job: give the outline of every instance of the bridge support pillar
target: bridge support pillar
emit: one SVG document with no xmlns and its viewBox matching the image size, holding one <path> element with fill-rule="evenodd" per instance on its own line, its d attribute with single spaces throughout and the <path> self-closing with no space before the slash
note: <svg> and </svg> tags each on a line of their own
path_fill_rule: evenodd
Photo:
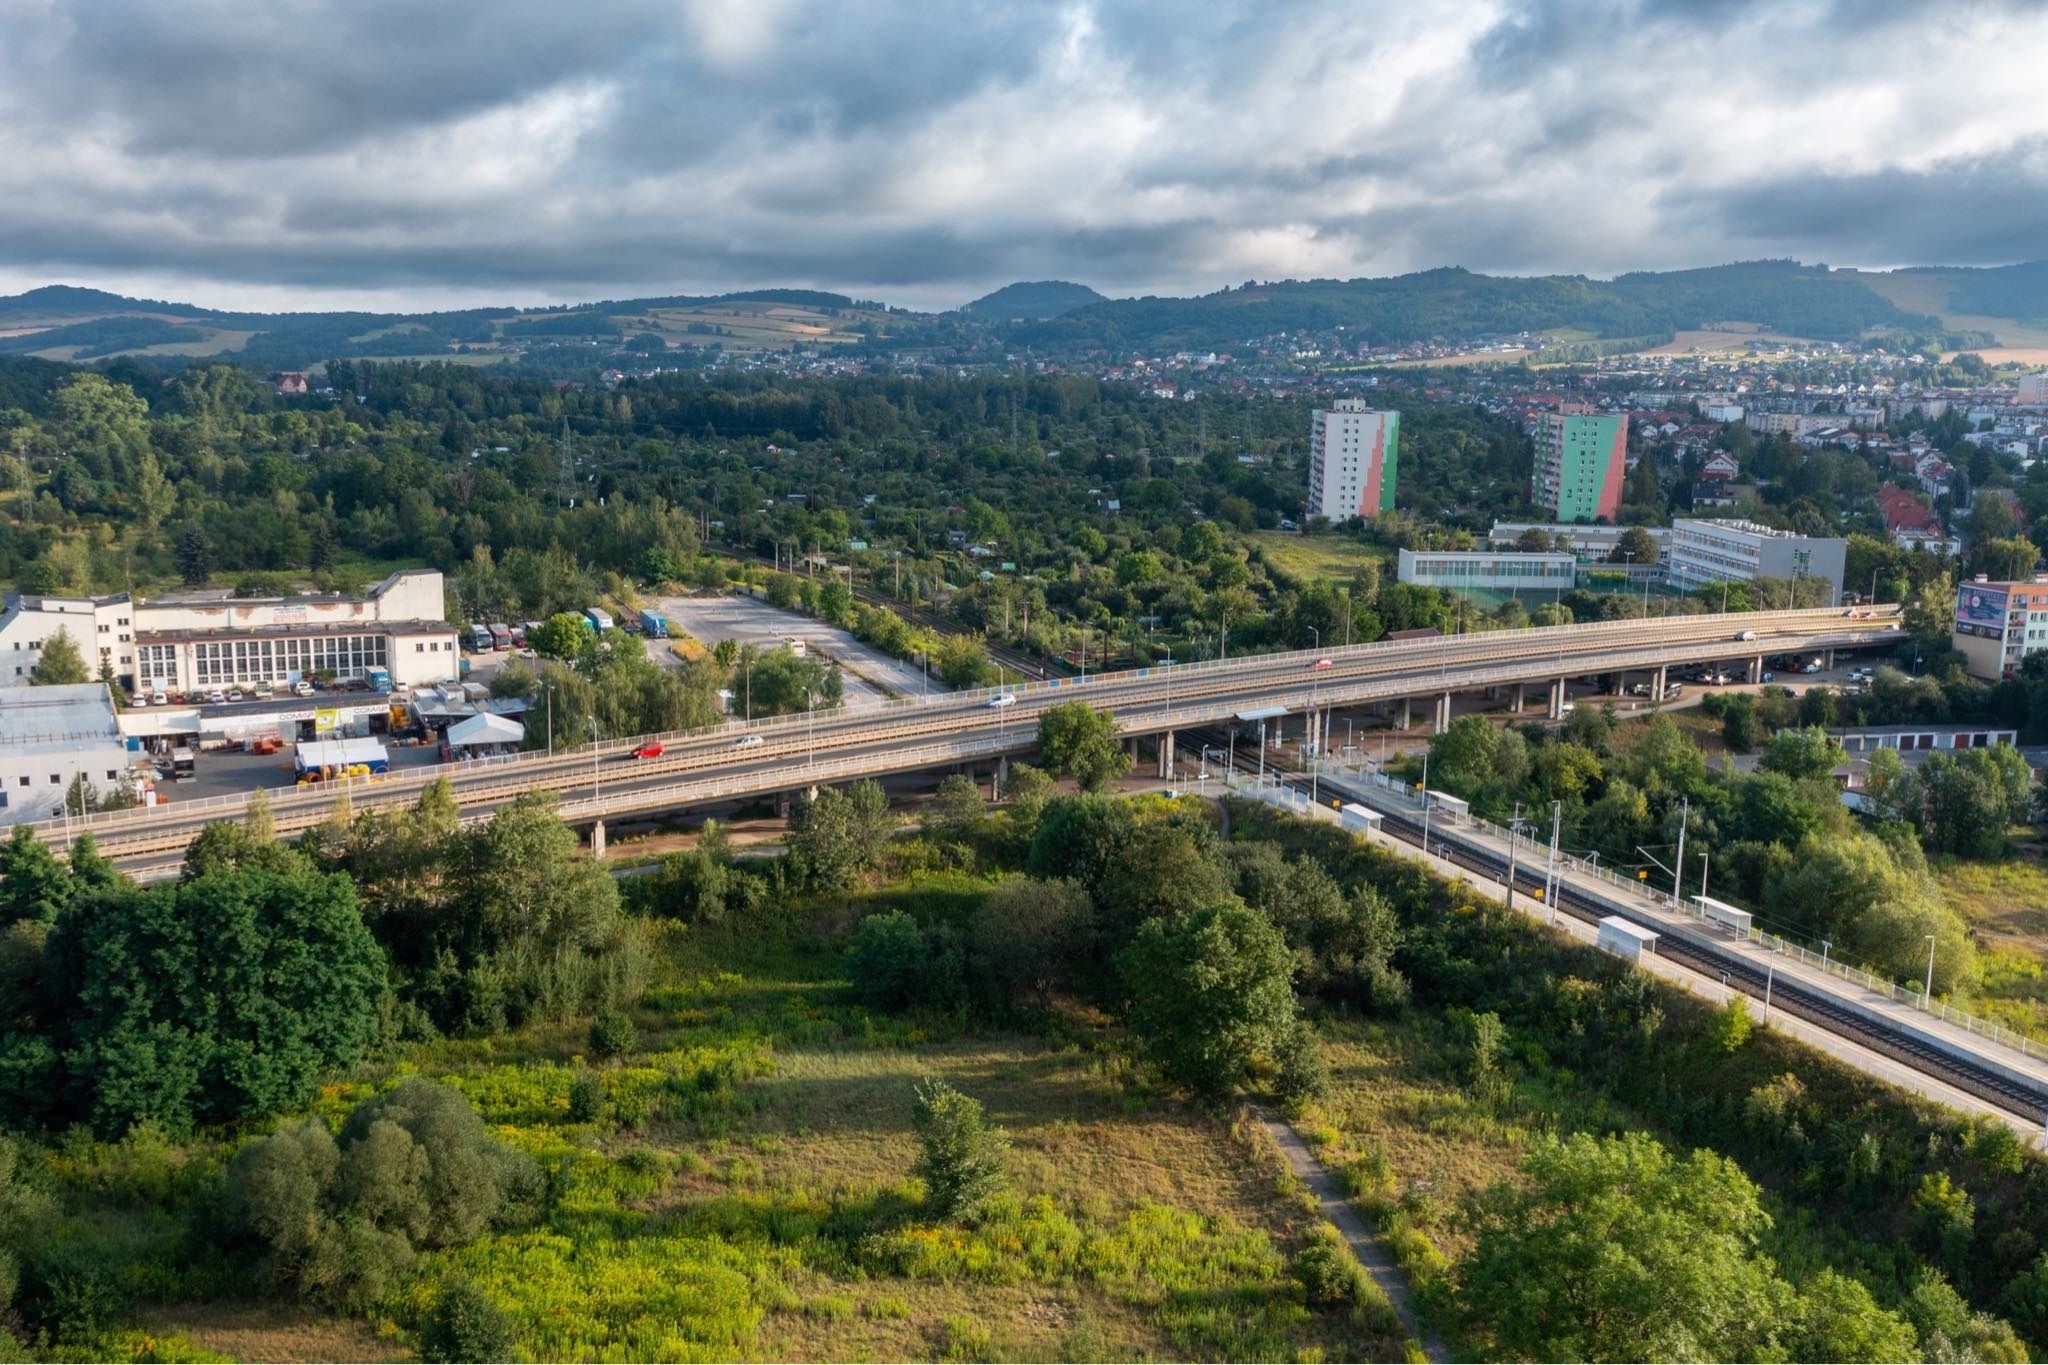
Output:
<svg viewBox="0 0 2048 1365">
<path fill-rule="evenodd" d="M 1175 732 L 1167 731 L 1159 737 L 1157 746 L 1158 762 L 1158 776 L 1164 780 L 1173 777 L 1175 757 Z"/>
<path fill-rule="evenodd" d="M 606 827 L 604 821 L 598 820 L 592 825 L 590 838 L 591 854 L 594 859 L 603 860 L 606 856 Z"/>
<path fill-rule="evenodd" d="M 1626 696 L 1626 680 L 1625 673 L 1618 671 L 1612 675 L 1612 695 L 1617 698 L 1622 698 Z"/>
<path fill-rule="evenodd" d="M 1548 715 L 1551 720 L 1562 720 L 1566 694 L 1566 680 L 1560 677 L 1550 685 Z"/>
<path fill-rule="evenodd" d="M 1660 667 L 1655 670 L 1652 683 L 1652 697 L 1654 701 L 1661 702 L 1665 697 L 1668 686 L 1666 667 Z"/>
<path fill-rule="evenodd" d="M 1525 707 L 1526 684 L 1518 683 L 1514 685 L 1513 712 L 1518 713 L 1523 711 Z"/>
<path fill-rule="evenodd" d="M 1824 667 L 1831 671 L 1835 666 L 1835 651 L 1829 648 L 1825 653 Z"/>
<path fill-rule="evenodd" d="M 1399 724 L 1398 729 L 1405 731 L 1412 727 L 1412 699 L 1404 698 L 1400 701 Z"/>
<path fill-rule="evenodd" d="M 1762 657 L 1758 656 L 1750 661 L 1748 667 L 1748 682 L 1752 684 L 1761 683 L 1764 670 Z"/>
<path fill-rule="evenodd" d="M 791 812 L 794 802 L 794 794 L 784 791 L 776 794 L 774 800 L 774 810 L 777 817 L 787 819 Z"/>
<path fill-rule="evenodd" d="M 1450 692 L 1445 692 L 1435 702 L 1435 718 L 1432 733 L 1437 734 L 1445 733 L 1451 726 L 1451 706 L 1452 698 Z"/>
</svg>

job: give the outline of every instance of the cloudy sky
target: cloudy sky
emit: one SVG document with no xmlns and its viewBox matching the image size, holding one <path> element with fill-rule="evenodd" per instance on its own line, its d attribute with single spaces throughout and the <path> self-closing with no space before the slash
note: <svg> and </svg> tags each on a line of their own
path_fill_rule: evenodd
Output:
<svg viewBox="0 0 2048 1365">
<path fill-rule="evenodd" d="M 1837 264 L 1994 263 L 2048 256 L 2048 4 L 1629 0 L 959 3 L 775 0 L 499 0 L 489 5 L 387 0 L 0 1 L 0 293 L 58 280 L 231 307 L 419 306 L 568 300 L 783 284 L 833 288 L 917 306 L 952 306 L 1011 279 L 1073 278 L 1114 294 L 1203 292 L 1248 279 L 1389 274 L 1451 263 L 1491 272 L 1609 274 L 1771 255 Z"/>
</svg>

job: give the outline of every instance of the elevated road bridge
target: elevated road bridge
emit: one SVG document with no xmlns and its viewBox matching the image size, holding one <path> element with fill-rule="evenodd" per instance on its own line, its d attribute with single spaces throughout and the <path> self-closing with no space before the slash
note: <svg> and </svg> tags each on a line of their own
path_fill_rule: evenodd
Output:
<svg viewBox="0 0 2048 1365">
<path fill-rule="evenodd" d="M 1126 737 L 1159 736 L 1163 763 L 1170 761 L 1176 731 L 1222 724 L 1249 710 L 1325 717 L 1335 708 L 1374 703 L 1433 705 L 1439 730 L 1448 725 L 1452 695 L 1486 689 L 1548 690 L 1550 716 L 1561 715 L 1568 680 L 1642 673 L 1660 682 L 1667 669 L 1735 660 L 1757 677 L 1767 656 L 1881 645 L 1897 638 L 1900 622 L 1895 607 L 1851 612 L 1828 609 L 1632 620 L 1371 644 L 1160 667 L 899 700 L 865 710 L 800 714 L 674 734 L 625 738 L 562 754 L 534 753 L 270 793 L 277 832 L 290 836 L 321 823 L 343 800 L 356 809 L 410 806 L 427 783 L 446 777 L 465 817 L 479 817 L 532 791 L 556 795 L 564 819 L 580 824 L 667 812 L 740 798 L 795 792 L 821 784 L 992 761 L 1035 748 L 1038 716 L 1053 705 L 1077 699 L 1115 715 Z M 168 867 L 207 822 L 241 818 L 251 798 L 240 795 L 44 822 L 36 829 L 57 848 L 90 829 L 103 854 L 136 871 Z M 663 740 L 661 756 L 635 760 L 632 752 L 649 737 Z"/>
</svg>

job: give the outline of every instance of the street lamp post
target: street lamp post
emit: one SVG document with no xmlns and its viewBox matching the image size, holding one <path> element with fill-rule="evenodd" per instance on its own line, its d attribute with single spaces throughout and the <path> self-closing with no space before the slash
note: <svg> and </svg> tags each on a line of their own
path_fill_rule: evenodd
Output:
<svg viewBox="0 0 2048 1365">
<path fill-rule="evenodd" d="M 1936 940 L 1934 935 L 1926 935 L 1929 946 L 1929 955 L 1923 995 L 1923 1009 L 1930 1008 L 1931 994 L 1931 985 L 1935 959 Z"/>
</svg>

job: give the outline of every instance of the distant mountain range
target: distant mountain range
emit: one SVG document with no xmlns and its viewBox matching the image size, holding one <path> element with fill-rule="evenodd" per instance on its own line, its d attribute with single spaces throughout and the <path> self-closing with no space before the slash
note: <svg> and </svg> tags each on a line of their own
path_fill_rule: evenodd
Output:
<svg viewBox="0 0 2048 1365">
<path fill-rule="evenodd" d="M 1731 322 L 1779 335 L 1845 341 L 1882 332 L 1954 346 L 2048 348 L 2048 261 L 1993 268 L 1937 267 L 1874 273 L 1760 260 L 1686 271 L 1626 274 L 1607 282 L 1579 276 L 1496 277 L 1448 267 L 1398 277 L 1253 283 L 1194 298 L 1108 298 L 1083 285 L 1058 280 L 1011 284 L 947 314 L 920 313 L 822 291 L 769 289 L 710 296 L 669 296 L 537 309 L 487 308 L 403 315 L 351 312 L 239 313 L 58 285 L 0 299 L 0 352 L 82 362 L 129 354 L 166 361 L 223 356 L 266 369 L 301 369 L 333 357 L 449 357 L 484 363 L 552 344 L 576 344 L 579 354 L 658 354 L 680 345 L 745 350 L 805 348 L 860 350 L 928 348 L 959 355 L 1023 348 L 1055 356 L 1124 356 L 1235 349 L 1276 334 L 1340 335 L 1346 349 L 1530 333 L 1613 351 Z"/>
</svg>

